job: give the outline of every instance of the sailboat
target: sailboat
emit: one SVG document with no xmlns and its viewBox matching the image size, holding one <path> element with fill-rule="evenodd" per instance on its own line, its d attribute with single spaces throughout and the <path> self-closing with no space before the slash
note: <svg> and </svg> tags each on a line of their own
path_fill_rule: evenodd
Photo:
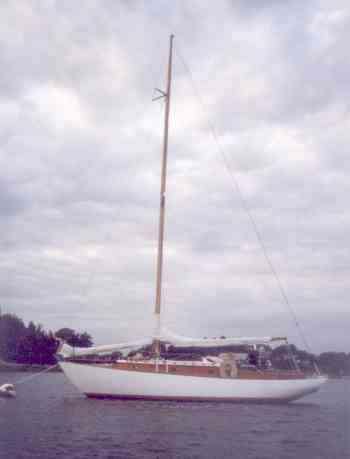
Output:
<svg viewBox="0 0 350 459">
<path fill-rule="evenodd" d="M 238 362 L 237 354 L 230 352 L 224 352 L 218 356 L 207 355 L 197 360 L 171 359 L 163 358 L 161 351 L 162 346 L 174 346 L 179 349 L 231 349 L 236 346 L 258 349 L 269 347 L 276 343 L 288 343 L 285 337 L 253 337 L 214 339 L 202 339 L 186 338 L 167 331 L 161 327 L 161 305 L 166 188 L 166 183 L 169 119 L 172 75 L 173 34 L 170 38 L 166 91 L 159 91 L 156 99 L 165 99 L 165 108 L 161 179 L 155 310 L 154 309 L 155 327 L 152 337 L 139 341 L 86 348 L 73 348 L 65 342 L 61 342 L 57 352 L 60 366 L 67 377 L 87 397 L 98 398 L 159 400 L 222 401 L 259 402 L 288 402 L 317 391 L 327 378 L 315 370 L 312 374 L 304 375 L 295 361 L 295 368 L 290 370 L 276 370 L 268 366 L 252 365 L 244 365 Z M 113 361 L 93 360 L 84 357 L 142 348 L 151 344 L 152 354 L 139 353 L 131 357 L 119 358 Z"/>
</svg>

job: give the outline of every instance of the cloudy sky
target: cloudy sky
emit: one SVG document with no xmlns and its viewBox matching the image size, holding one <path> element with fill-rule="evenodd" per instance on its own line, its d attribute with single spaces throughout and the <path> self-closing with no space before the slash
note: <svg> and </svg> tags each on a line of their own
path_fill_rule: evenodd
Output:
<svg viewBox="0 0 350 459">
<path fill-rule="evenodd" d="M 350 175 L 349 68 L 350 12 L 348 1 L 200 0 L 173 1 L 109 0 L 66 1 L 2 0 L 0 6 L 2 22 L 0 34 L 0 214 L 1 218 L 0 301 L 3 309 L 54 330 L 64 326 L 89 331 L 99 344 L 145 336 L 151 331 L 154 302 L 161 141 L 164 103 L 151 101 L 154 87 L 164 88 L 169 35 L 175 33 L 174 80 L 171 112 L 163 306 L 165 325 L 180 334 L 191 336 L 288 335 L 293 342 L 302 345 L 291 315 L 284 302 L 235 187 L 234 177 L 260 232 L 270 258 L 313 351 L 350 350 L 348 334 L 350 290 Z"/>
</svg>

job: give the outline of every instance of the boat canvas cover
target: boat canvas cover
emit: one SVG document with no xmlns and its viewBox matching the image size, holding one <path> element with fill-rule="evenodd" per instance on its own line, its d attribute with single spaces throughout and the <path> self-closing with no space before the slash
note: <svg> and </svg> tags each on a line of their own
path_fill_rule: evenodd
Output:
<svg viewBox="0 0 350 459">
<path fill-rule="evenodd" d="M 188 348 L 198 347 L 199 348 L 220 347 L 236 345 L 262 345 L 277 341 L 284 341 L 286 338 L 260 337 L 245 337 L 223 338 L 193 338 L 181 336 L 167 330 L 163 329 L 162 333 L 157 336 L 145 338 L 137 341 L 128 342 L 84 348 L 76 347 L 72 347 L 62 340 L 56 354 L 62 358 L 79 357 L 89 355 L 98 355 L 109 354 L 116 351 L 127 350 L 130 352 L 152 344 L 155 339 L 167 344 L 173 345 L 177 347 Z"/>
<path fill-rule="evenodd" d="M 146 339 L 130 342 L 98 346 L 88 347 L 83 348 L 81 347 L 73 347 L 66 343 L 61 340 L 60 345 L 56 353 L 59 357 L 64 358 L 78 357 L 90 355 L 98 355 L 109 354 L 113 352 L 127 349 L 128 351 L 136 350 L 144 346 L 150 345 L 152 341 L 151 337 Z"/>
<path fill-rule="evenodd" d="M 181 336 L 174 333 L 168 330 L 163 330 L 163 333 L 160 335 L 159 340 L 175 346 L 184 348 L 191 347 L 191 348 L 195 347 L 202 348 L 231 346 L 234 345 L 258 345 L 269 344 L 276 341 L 284 341 L 287 339 L 283 337 L 235 337 L 207 338 L 194 338 Z"/>
</svg>

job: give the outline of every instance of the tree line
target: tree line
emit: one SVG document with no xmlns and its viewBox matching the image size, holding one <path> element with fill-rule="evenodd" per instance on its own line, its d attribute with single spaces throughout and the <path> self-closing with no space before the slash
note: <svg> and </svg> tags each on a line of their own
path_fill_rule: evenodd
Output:
<svg viewBox="0 0 350 459">
<path fill-rule="evenodd" d="M 36 324 L 32 321 L 26 326 L 22 319 L 14 314 L 0 314 L 0 357 L 3 361 L 12 363 L 33 364 L 53 364 L 56 362 L 55 355 L 59 342 L 56 337 L 63 339 L 72 346 L 79 347 L 90 347 L 93 343 L 91 336 L 87 332 L 78 333 L 74 330 L 69 328 L 62 328 L 54 333 L 51 331 L 45 331 L 40 324 Z"/>
<path fill-rule="evenodd" d="M 294 345 L 287 346 L 283 345 L 273 350 L 272 355 L 272 363 L 277 368 L 286 369 L 290 368 L 291 364 L 290 360 L 292 355 L 297 362 L 302 371 L 307 371 L 316 364 L 322 374 L 326 374 L 332 377 L 337 377 L 350 376 L 350 353 L 340 352 L 326 352 L 316 355 L 299 349 Z"/>
</svg>

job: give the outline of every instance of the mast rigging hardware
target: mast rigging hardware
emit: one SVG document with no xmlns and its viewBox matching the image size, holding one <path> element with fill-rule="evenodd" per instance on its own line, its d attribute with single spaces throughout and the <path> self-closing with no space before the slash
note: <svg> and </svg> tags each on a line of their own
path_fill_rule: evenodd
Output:
<svg viewBox="0 0 350 459">
<path fill-rule="evenodd" d="M 163 98 L 167 98 L 168 96 L 168 94 L 162 90 L 161 90 L 158 88 L 154 88 L 154 92 L 155 91 L 159 93 L 161 94 L 152 98 L 152 101 L 156 101 Z"/>
</svg>

